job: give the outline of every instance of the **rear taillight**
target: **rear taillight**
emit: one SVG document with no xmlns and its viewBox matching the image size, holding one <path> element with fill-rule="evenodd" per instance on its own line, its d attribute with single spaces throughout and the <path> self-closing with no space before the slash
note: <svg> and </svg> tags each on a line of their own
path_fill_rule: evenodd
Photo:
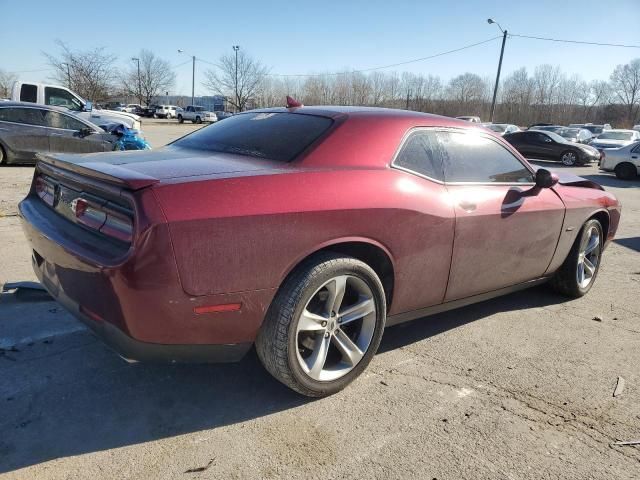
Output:
<svg viewBox="0 0 640 480">
<path fill-rule="evenodd" d="M 132 238 L 133 228 L 133 222 L 131 218 L 120 210 L 117 206 L 109 203 L 102 205 L 80 197 L 75 199 L 71 203 L 71 207 L 79 223 L 113 238 L 126 242 L 130 242 Z"/>
<path fill-rule="evenodd" d="M 38 176 L 35 180 L 35 190 L 37 195 L 48 205 L 53 206 L 54 200 L 55 186 L 49 181 L 42 176 Z"/>
</svg>

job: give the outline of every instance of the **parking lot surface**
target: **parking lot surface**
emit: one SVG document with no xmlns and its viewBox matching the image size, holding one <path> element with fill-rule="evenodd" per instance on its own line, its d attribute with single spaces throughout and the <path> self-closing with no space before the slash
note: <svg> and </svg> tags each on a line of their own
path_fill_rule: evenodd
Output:
<svg viewBox="0 0 640 480">
<path fill-rule="evenodd" d="M 236 365 L 146 365 L 125 363 L 54 302 L 38 292 L 0 293 L 0 479 L 117 478 L 241 478 L 556 479 L 640 479 L 640 446 L 613 446 L 614 441 L 640 439 L 640 209 L 640 181 L 622 182 L 592 166 L 569 169 L 600 183 L 618 196 L 624 206 L 617 239 L 604 254 L 602 267 L 592 291 L 581 299 L 568 301 L 544 286 L 387 329 L 379 352 L 365 373 L 342 393 L 316 401 L 299 396 L 269 377 L 253 353 Z M 0 167 L 0 283 L 35 279 L 15 206 L 28 190 L 33 167 Z M 201 126 L 146 120 L 143 131 L 155 148 Z M 612 394 L 621 376 L 626 387 L 617 397 Z"/>
</svg>

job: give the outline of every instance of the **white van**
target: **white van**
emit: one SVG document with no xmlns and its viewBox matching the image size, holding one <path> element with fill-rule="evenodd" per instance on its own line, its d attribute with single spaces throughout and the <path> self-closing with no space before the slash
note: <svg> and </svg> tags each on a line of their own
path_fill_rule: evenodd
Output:
<svg viewBox="0 0 640 480">
<path fill-rule="evenodd" d="M 64 87 L 33 82 L 15 82 L 12 89 L 12 100 L 47 105 L 65 107 L 75 112 L 75 114 L 91 122 L 99 125 L 111 122 L 123 123 L 129 127 L 139 131 L 141 130 L 141 124 L 139 116 L 129 113 L 106 110 L 93 110 L 91 102 L 85 100 L 74 92 Z"/>
<path fill-rule="evenodd" d="M 178 113 L 182 112 L 182 108 L 172 105 L 158 105 L 155 111 L 155 116 L 158 118 L 166 118 L 168 119 L 173 118 L 177 118 Z"/>
</svg>

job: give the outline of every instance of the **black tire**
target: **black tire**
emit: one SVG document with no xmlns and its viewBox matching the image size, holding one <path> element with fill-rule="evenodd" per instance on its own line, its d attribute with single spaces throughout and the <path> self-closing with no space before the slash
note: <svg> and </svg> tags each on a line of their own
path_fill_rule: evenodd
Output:
<svg viewBox="0 0 640 480">
<path fill-rule="evenodd" d="M 560 157 L 560 161 L 563 165 L 568 166 L 575 166 L 581 163 L 580 157 L 579 153 L 573 150 L 568 150 L 561 153 Z"/>
<path fill-rule="evenodd" d="M 637 169 L 633 164 L 626 162 L 616 165 L 614 172 L 618 179 L 626 180 L 630 180 L 634 179 L 637 175 Z"/>
<path fill-rule="evenodd" d="M 571 249 L 567 257 L 562 265 L 554 275 L 551 281 L 552 288 L 562 294 L 574 298 L 582 297 L 589 291 L 595 282 L 601 264 L 602 248 L 604 238 L 602 226 L 598 220 L 591 219 L 584 224 Z M 581 251 L 585 248 L 589 238 L 589 234 L 594 227 L 598 231 L 600 241 L 597 250 L 598 261 L 595 266 L 595 270 L 589 282 L 586 286 L 581 286 L 578 280 L 578 267 Z"/>
<path fill-rule="evenodd" d="M 195 123 L 200 124 L 202 123 L 202 119 L 198 116 L 197 118 L 196 116 Z"/>
<path fill-rule="evenodd" d="M 181 114 L 180 116 L 179 114 L 178 119 L 178 120 L 180 124 L 184 123 L 184 120 Z"/>
<path fill-rule="evenodd" d="M 378 349 L 382 336 L 386 319 L 386 301 L 383 287 L 380 280 L 371 267 L 359 260 L 351 257 L 329 253 L 322 253 L 311 258 L 299 266 L 283 283 L 270 306 L 256 341 L 256 349 L 259 357 L 266 370 L 278 380 L 295 391 L 309 397 L 321 397 L 333 394 L 341 390 L 358 377 L 367 366 Z M 328 381 L 320 381 L 313 378 L 303 370 L 298 359 L 299 346 L 297 328 L 300 317 L 310 301 L 322 286 L 332 278 L 347 275 L 363 282 L 370 290 L 375 307 L 375 321 L 370 342 L 362 357 L 349 372 L 334 380 Z"/>
<path fill-rule="evenodd" d="M 0 145 L 0 166 L 6 166 L 8 163 L 6 154 L 4 149 L 2 145 Z"/>
</svg>

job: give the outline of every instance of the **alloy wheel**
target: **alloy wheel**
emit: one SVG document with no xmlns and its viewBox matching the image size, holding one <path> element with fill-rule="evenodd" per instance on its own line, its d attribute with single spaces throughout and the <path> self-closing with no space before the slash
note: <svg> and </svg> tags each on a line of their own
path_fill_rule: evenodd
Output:
<svg viewBox="0 0 640 480">
<path fill-rule="evenodd" d="M 587 287 L 592 281 L 596 273 L 601 251 L 600 244 L 600 232 L 596 226 L 591 226 L 585 236 L 580 249 L 579 254 L 576 273 L 578 285 L 583 289 Z"/>
<path fill-rule="evenodd" d="M 362 279 L 351 275 L 339 275 L 325 282 L 310 298 L 298 319 L 296 330 L 297 359 L 300 367 L 311 378 L 318 381 L 331 381 L 342 377 L 351 371 L 360 361 L 368 350 L 375 332 L 376 320 L 376 306 L 372 291 Z"/>
<path fill-rule="evenodd" d="M 577 161 L 577 155 L 573 152 L 566 152 L 562 155 L 561 160 L 564 165 L 571 166 L 575 165 Z"/>
</svg>

